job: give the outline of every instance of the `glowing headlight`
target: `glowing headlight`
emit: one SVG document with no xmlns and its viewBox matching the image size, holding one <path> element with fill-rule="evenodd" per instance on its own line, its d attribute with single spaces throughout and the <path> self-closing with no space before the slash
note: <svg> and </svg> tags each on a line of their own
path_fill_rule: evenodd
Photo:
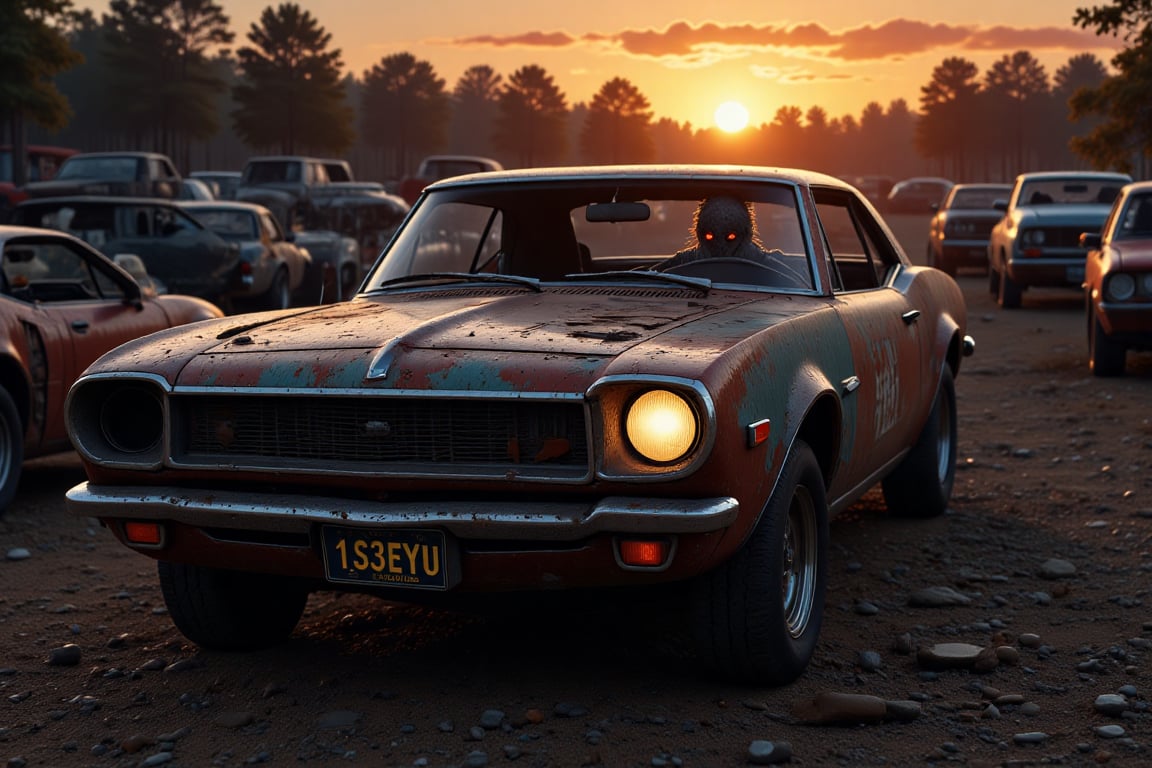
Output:
<svg viewBox="0 0 1152 768">
<path fill-rule="evenodd" d="M 682 458 L 695 444 L 698 433 L 695 411 L 682 396 L 666 390 L 651 390 L 638 397 L 628 408 L 625 421 L 626 435 L 631 446 L 646 459 L 655 462 L 671 462 Z"/>
<path fill-rule="evenodd" d="M 1118 273 L 1109 277 L 1105 291 L 1109 300 L 1118 301 L 1126 301 L 1134 296 L 1136 288 L 1136 282 L 1132 275 L 1124 273 Z"/>
</svg>

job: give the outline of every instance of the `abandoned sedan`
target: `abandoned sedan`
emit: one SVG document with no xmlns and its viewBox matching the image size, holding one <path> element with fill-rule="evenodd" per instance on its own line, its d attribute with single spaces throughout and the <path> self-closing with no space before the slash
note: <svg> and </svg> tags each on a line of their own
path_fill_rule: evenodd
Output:
<svg viewBox="0 0 1152 768">
<path fill-rule="evenodd" d="M 829 520 L 878 483 L 892 512 L 911 517 L 938 516 L 950 501 L 956 454 L 955 375 L 972 346 L 959 286 L 940 270 L 913 266 L 860 192 L 832 177 L 801 171 L 720 166 L 608 166 L 490 172 L 430 184 L 352 301 L 322 307 L 260 313 L 152 336 L 105 356 L 71 389 L 67 422 L 89 478 L 67 494 L 72 513 L 100 519 L 128 547 L 159 560 L 159 578 L 172 620 L 188 639 L 211 649 L 257 648 L 284 640 L 294 631 L 310 590 L 356 590 L 411 602 L 517 591 L 636 586 L 684 590 L 702 661 L 723 676 L 748 683 L 783 684 L 803 673 L 817 643 L 828 571 Z"/>
</svg>

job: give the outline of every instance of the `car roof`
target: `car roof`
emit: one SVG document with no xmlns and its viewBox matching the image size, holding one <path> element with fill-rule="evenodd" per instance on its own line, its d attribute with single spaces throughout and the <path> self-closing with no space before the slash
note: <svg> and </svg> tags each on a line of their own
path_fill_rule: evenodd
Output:
<svg viewBox="0 0 1152 768">
<path fill-rule="evenodd" d="M 179 207 L 189 210 L 203 210 L 208 209 L 245 211 L 255 213 L 268 212 L 266 206 L 254 203 L 242 201 L 222 200 L 216 200 L 187 200 L 179 202 Z"/>
<path fill-rule="evenodd" d="M 16 207 L 32 207 L 38 205 L 58 203 L 90 203 L 128 205 L 156 205 L 165 207 L 176 208 L 181 207 L 174 201 L 167 198 L 109 195 L 68 195 L 58 196 L 30 198 L 19 203 Z"/>
<path fill-rule="evenodd" d="M 1069 178 L 1131 179 L 1130 175 L 1125 173 L 1106 171 L 1090 171 L 1069 170 L 1065 171 L 1040 171 L 1018 174 L 1017 179 L 1035 180 Z"/>
<path fill-rule="evenodd" d="M 800 185 L 817 185 L 852 191 L 851 185 L 831 175 L 802 169 L 737 165 L 680 164 L 575 166 L 517 169 L 469 174 L 436 181 L 428 186 L 428 190 L 480 184 L 511 184 L 541 182 L 588 181 L 619 179 L 624 180 L 644 180 L 696 181 L 703 180 L 732 181 L 736 180 L 785 182 Z"/>
<path fill-rule="evenodd" d="M 80 239 L 64 231 L 47 228 L 35 227 L 20 225 L 5 224 L 0 226 L 0 239 L 8 239 L 14 237 L 42 236 L 61 237 L 74 240 Z"/>
<path fill-rule="evenodd" d="M 81 152 L 71 155 L 69 159 L 74 158 L 107 157 L 127 157 L 138 158 L 142 157 L 170 159 L 169 156 L 162 153 L 146 151 L 102 151 L 100 152 Z"/>
</svg>

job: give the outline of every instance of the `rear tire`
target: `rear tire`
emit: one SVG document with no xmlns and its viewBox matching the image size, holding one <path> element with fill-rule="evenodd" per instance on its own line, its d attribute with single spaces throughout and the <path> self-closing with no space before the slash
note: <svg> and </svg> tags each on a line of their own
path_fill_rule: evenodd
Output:
<svg viewBox="0 0 1152 768">
<path fill-rule="evenodd" d="M 172 621 L 185 637 L 204 648 L 219 650 L 257 650 L 278 644 L 288 639 L 302 615 L 308 596 L 308 591 L 289 578 L 189 565 L 160 560 L 158 566 L 160 585 Z"/>
<path fill-rule="evenodd" d="M 23 423 L 12 397 L 5 388 L 0 387 L 0 518 L 4 514 L 16 495 L 21 477 L 24 454 L 24 432 Z"/>
<path fill-rule="evenodd" d="M 913 518 L 930 518 L 944 514 L 950 499 L 955 478 L 957 447 L 957 422 L 954 378 L 950 368 L 945 364 L 930 414 L 915 444 L 903 460 L 882 482 L 882 489 L 888 509 L 895 515 Z"/>
<path fill-rule="evenodd" d="M 1117 342 L 1106 334 L 1093 307 L 1090 302 L 1088 307 L 1089 329 L 1089 362 L 1092 373 L 1098 377 L 1111 377 L 1122 376 L 1125 372 L 1127 350 L 1125 346 Z"/>
<path fill-rule="evenodd" d="M 802 675 L 814 653 L 822 621 L 827 576 L 828 514 L 822 471 L 810 447 L 798 439 L 781 471 L 776 490 L 767 503 L 756 526 L 745 545 L 726 562 L 693 583 L 692 607 L 699 655 L 704 662 L 724 676 L 744 684 L 783 685 Z"/>
</svg>

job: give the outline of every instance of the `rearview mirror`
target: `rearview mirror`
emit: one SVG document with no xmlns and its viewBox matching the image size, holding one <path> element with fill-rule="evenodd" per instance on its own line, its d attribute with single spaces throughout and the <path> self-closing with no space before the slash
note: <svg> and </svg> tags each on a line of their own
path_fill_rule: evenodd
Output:
<svg viewBox="0 0 1152 768">
<path fill-rule="evenodd" d="M 648 204 L 642 202 L 611 202 L 589 204 L 586 208 L 586 221 L 591 222 L 634 222 L 647 221 L 652 213 Z"/>
</svg>

